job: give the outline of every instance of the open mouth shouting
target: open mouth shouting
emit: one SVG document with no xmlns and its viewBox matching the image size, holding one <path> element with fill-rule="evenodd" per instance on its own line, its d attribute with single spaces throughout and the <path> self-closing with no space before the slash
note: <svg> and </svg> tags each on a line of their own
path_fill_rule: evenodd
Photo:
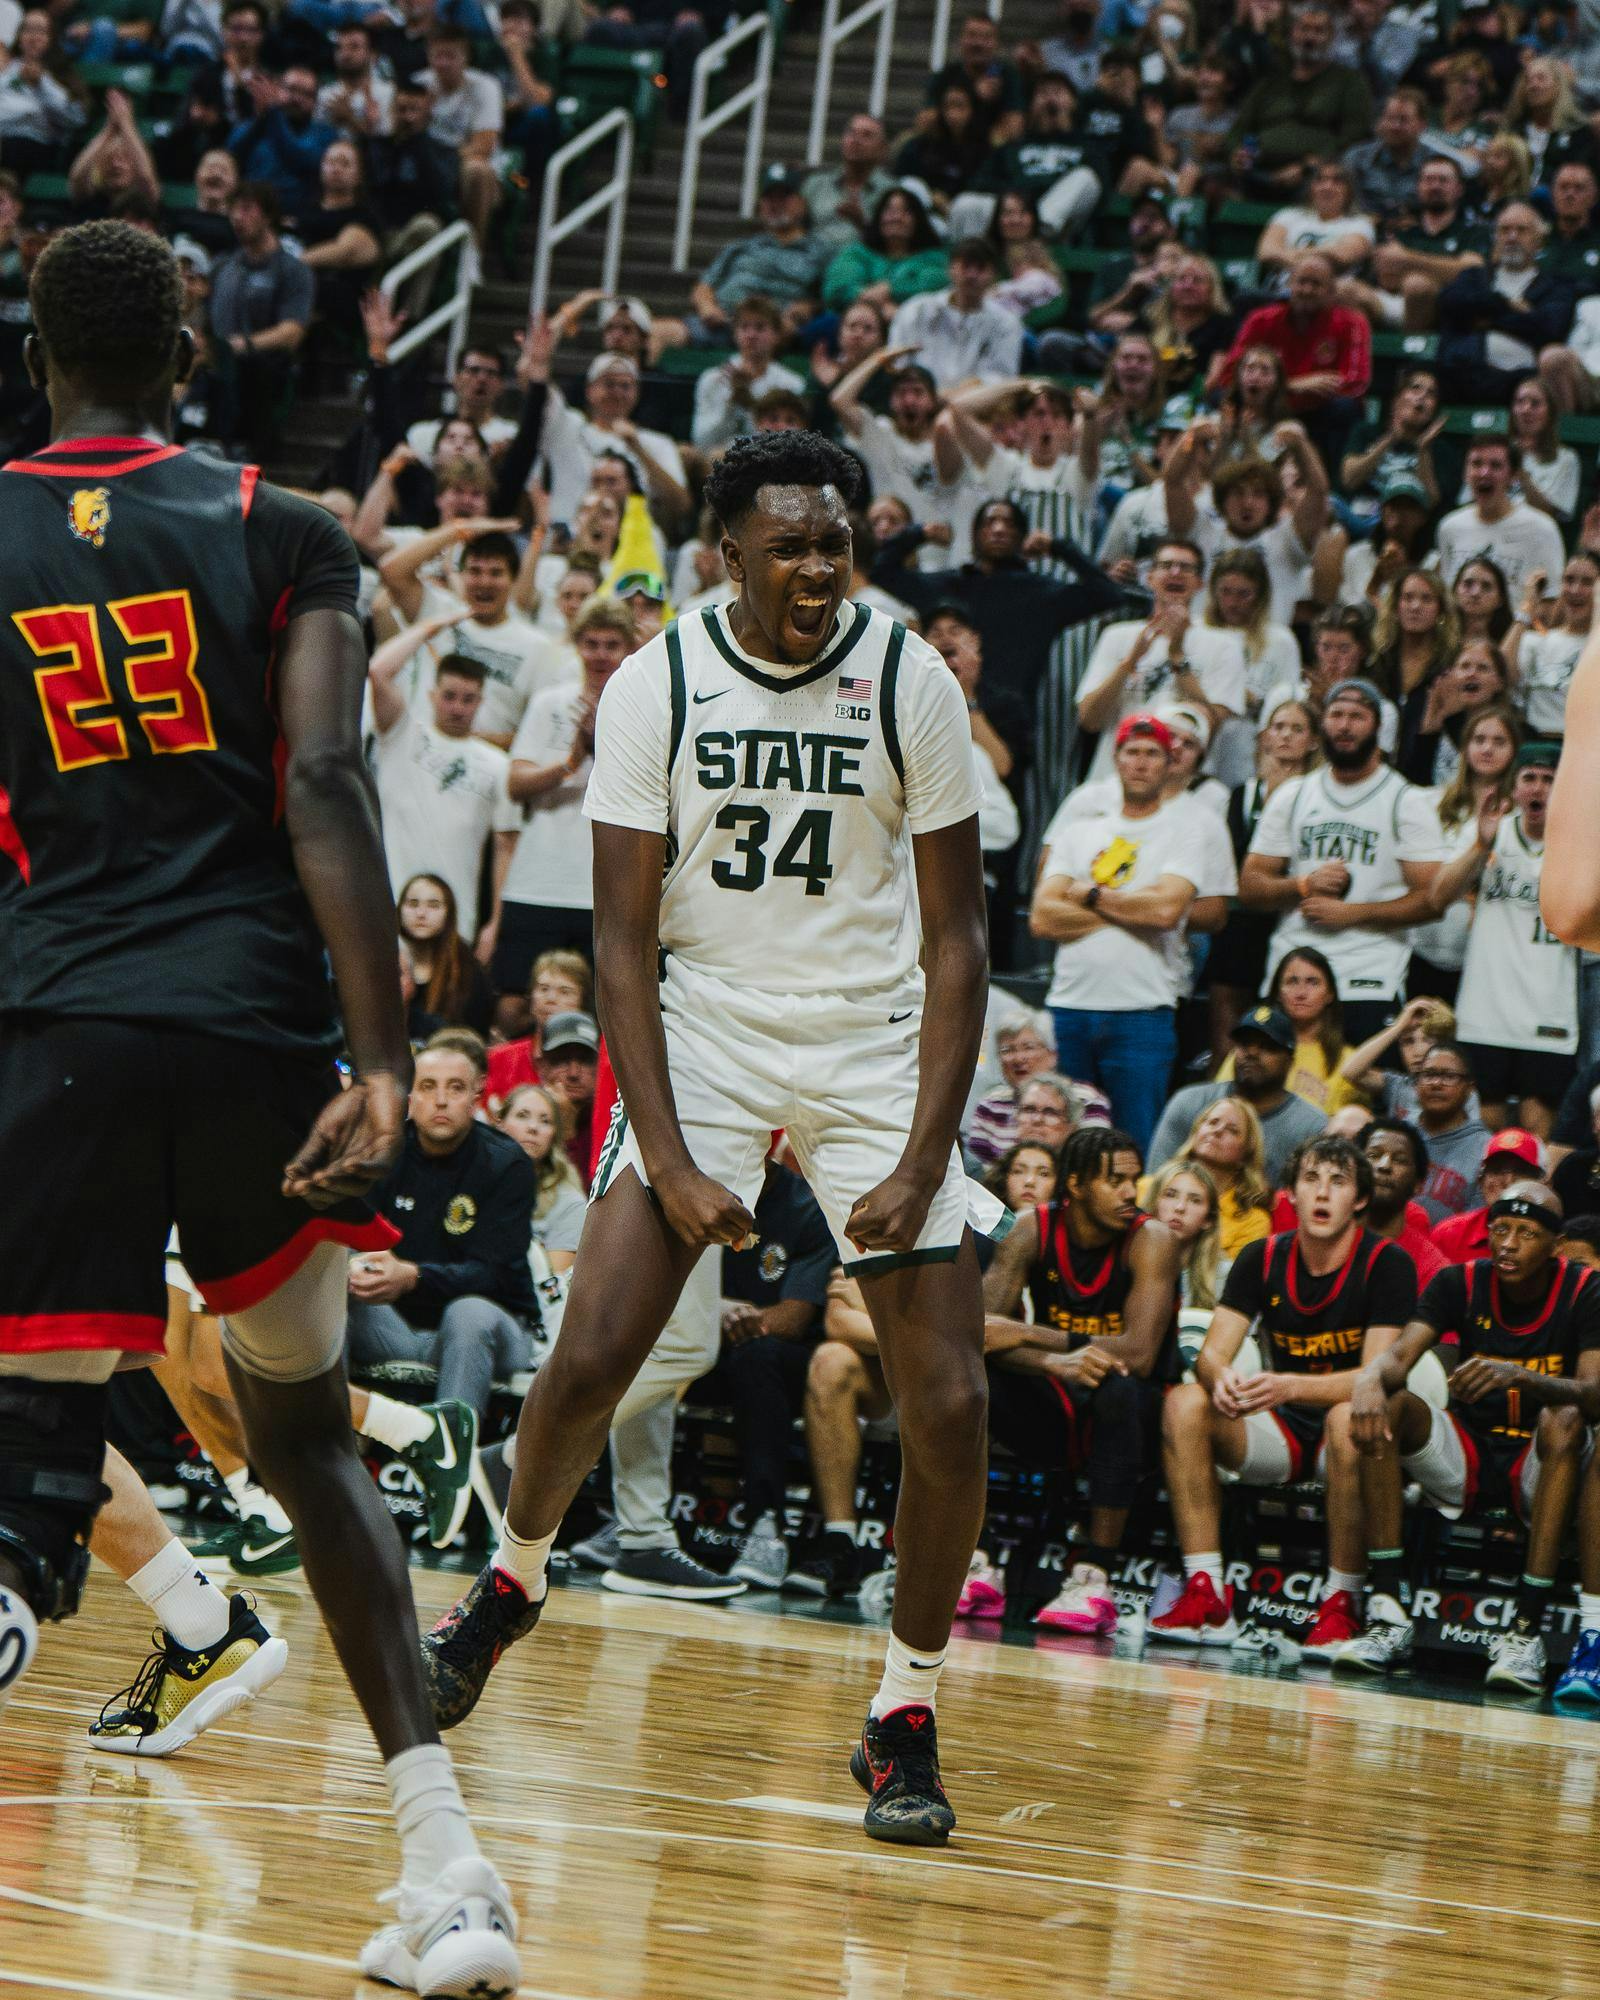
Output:
<svg viewBox="0 0 1600 2000">
<path fill-rule="evenodd" d="M 806 593 L 792 598 L 790 606 L 790 617 L 795 630 L 807 639 L 815 639 L 822 635 L 833 607 L 832 593 Z"/>
</svg>

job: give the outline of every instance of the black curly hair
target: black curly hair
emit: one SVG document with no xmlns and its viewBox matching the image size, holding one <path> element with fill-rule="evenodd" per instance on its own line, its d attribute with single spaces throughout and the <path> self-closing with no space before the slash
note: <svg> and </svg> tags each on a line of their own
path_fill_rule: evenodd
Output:
<svg viewBox="0 0 1600 2000">
<path fill-rule="evenodd" d="M 180 269 L 169 245 L 158 236 L 122 221 L 94 221 L 66 229 L 52 238 L 34 266 L 29 292 L 35 330 L 55 370 L 110 403 L 139 400 L 161 385 L 173 367 L 182 319 L 182 289 Z"/>
<path fill-rule="evenodd" d="M 714 466 L 706 482 L 704 499 L 729 533 L 754 509 L 759 491 L 766 486 L 835 487 L 846 507 L 856 504 L 864 481 L 858 461 L 841 447 L 812 430 L 757 433 L 737 439 Z"/>
<path fill-rule="evenodd" d="M 1060 1201 L 1070 1197 L 1070 1183 L 1074 1180 L 1086 1185 L 1109 1171 L 1117 1154 L 1131 1151 L 1142 1163 L 1143 1150 L 1132 1136 L 1121 1129 L 1096 1124 L 1079 1126 L 1065 1141 L 1059 1152 L 1056 1197 Z"/>
</svg>

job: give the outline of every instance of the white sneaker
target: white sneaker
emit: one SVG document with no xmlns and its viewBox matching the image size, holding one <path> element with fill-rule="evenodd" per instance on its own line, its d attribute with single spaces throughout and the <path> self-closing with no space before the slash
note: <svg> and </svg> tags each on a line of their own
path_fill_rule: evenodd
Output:
<svg viewBox="0 0 1600 2000">
<path fill-rule="evenodd" d="M 1410 1662 L 1414 1642 L 1414 1624 L 1403 1607 L 1395 1598 L 1376 1592 L 1369 1600 L 1364 1631 L 1344 1642 L 1328 1656 L 1335 1671 L 1341 1674 L 1361 1673 L 1381 1677 Z"/>
<path fill-rule="evenodd" d="M 436 2000 L 505 2000 L 519 1987 L 520 1965 L 514 1942 L 518 1925 L 507 1889 L 493 1866 L 479 1855 L 452 1862 L 434 1882 L 420 1888 L 403 1883 L 380 1899 L 398 1903 L 400 1921 L 377 1932 L 362 1949 L 359 1964 L 363 1976 Z"/>
<path fill-rule="evenodd" d="M 1536 1696 L 1543 1693 L 1548 1666 L 1548 1656 L 1542 1635 L 1514 1630 L 1494 1635 L 1489 1642 L 1490 1664 L 1486 1674 L 1486 1684 L 1529 1696 Z"/>
<path fill-rule="evenodd" d="M 738 1558 L 730 1572 L 730 1576 L 757 1589 L 775 1591 L 781 1589 L 788 1571 L 788 1549 L 779 1532 L 775 1515 L 770 1510 L 762 1515 L 745 1539 Z"/>
</svg>

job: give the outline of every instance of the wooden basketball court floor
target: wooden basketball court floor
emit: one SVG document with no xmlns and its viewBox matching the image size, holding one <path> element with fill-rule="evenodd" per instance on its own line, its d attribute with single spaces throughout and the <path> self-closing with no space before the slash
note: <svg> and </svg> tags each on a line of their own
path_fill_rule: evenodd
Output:
<svg viewBox="0 0 1600 2000">
<path fill-rule="evenodd" d="M 538 2000 L 993 2000 L 1261 1996 L 1261 2000 L 1563 2000 L 1600 1991 L 1600 1724 L 1297 1678 L 1267 1679 L 1160 1659 L 1120 1660 L 1079 1642 L 954 1641 L 940 1708 L 944 1771 L 962 1821 L 948 1850 L 921 1854 L 867 1843 L 845 1762 L 881 1657 L 881 1629 L 564 1589 L 536 1633 L 501 1664 L 480 1711 L 450 1739 L 481 1835 L 512 1886 L 524 1929 L 524 1993 Z M 0 1722 L 0 1996 L 73 1994 L 109 2000 L 372 2000 L 354 1961 L 397 1868 L 378 1761 L 299 1579 L 262 1587 L 263 1609 L 292 1645 L 290 1665 L 272 1692 L 169 1762 L 146 1764 L 91 1753 L 82 1733 L 102 1699 L 128 1682 L 144 1654 L 148 1614 L 100 1571 L 74 1624 L 54 1627 Z M 417 1572 L 425 1615 L 448 1603 L 460 1578 Z"/>
</svg>

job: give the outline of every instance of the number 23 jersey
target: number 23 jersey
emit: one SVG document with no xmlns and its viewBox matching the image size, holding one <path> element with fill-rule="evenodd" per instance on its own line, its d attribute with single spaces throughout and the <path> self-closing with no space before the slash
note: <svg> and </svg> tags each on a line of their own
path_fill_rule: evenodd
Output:
<svg viewBox="0 0 1600 2000">
<path fill-rule="evenodd" d="M 878 611 L 846 602 L 825 651 L 809 665 L 786 668 L 755 659 L 737 646 L 724 605 L 678 620 L 627 661 L 609 681 L 598 708 L 594 767 L 584 807 L 591 819 L 668 837 L 660 922 L 660 944 L 693 969 L 740 986 L 791 993 L 889 985 L 914 975 L 921 945 L 909 834 L 934 832 L 977 814 L 979 798 L 965 698 L 954 675 L 930 646 Z"/>
<path fill-rule="evenodd" d="M 285 755 L 272 684 L 275 652 L 291 619 L 317 608 L 355 613 L 359 571 L 348 536 L 323 509 L 259 482 L 254 468 L 223 464 L 142 437 L 65 441 L 5 468 L 0 480 L 0 1013 L 156 1022 L 259 1044 L 319 1049 L 329 1042 L 334 1018 L 323 950 L 295 873 L 282 809 Z"/>
</svg>

